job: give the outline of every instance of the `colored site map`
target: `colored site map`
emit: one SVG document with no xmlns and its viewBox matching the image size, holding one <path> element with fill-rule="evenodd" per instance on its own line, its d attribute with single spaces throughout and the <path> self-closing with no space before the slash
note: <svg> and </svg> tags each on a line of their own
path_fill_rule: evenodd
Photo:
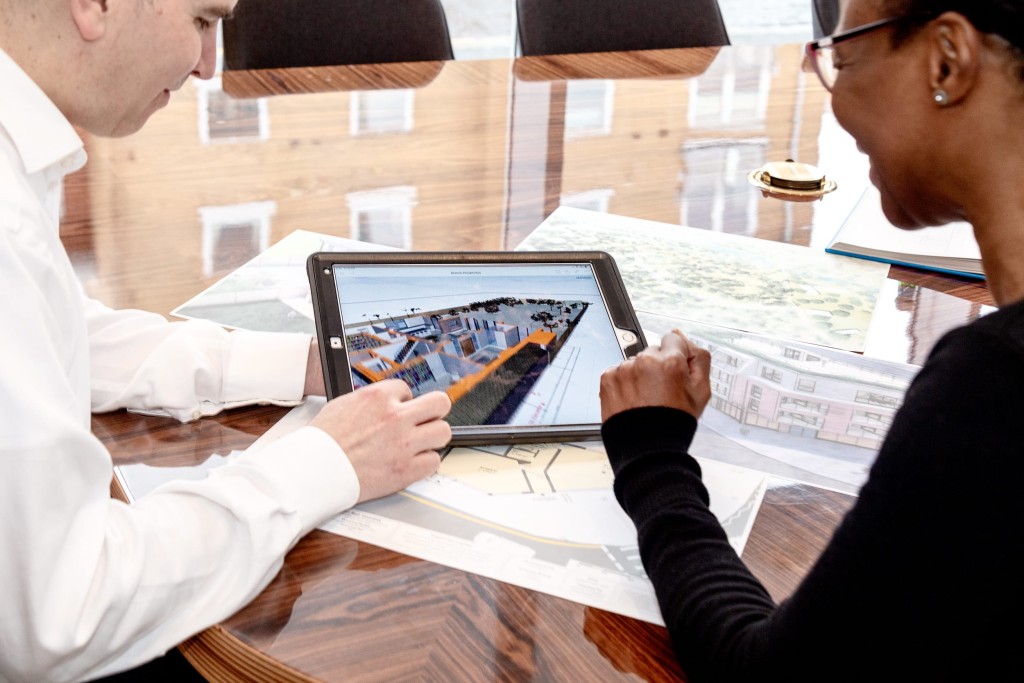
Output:
<svg viewBox="0 0 1024 683">
<path fill-rule="evenodd" d="M 426 560 L 653 623 L 663 624 L 653 589 L 640 561 L 634 526 L 613 497 L 611 468 L 600 442 L 457 447 L 444 454 L 439 472 L 391 496 L 363 503 L 327 521 L 321 529 Z M 732 546 L 742 553 L 769 481 L 763 474 L 749 469 L 701 459 L 703 478 L 711 496 L 711 509 L 722 523 Z M 238 454 L 226 456 L 214 455 L 198 467 L 170 468 L 136 464 L 117 466 L 116 476 L 133 500 L 169 480 L 200 479 Z M 323 405 L 322 399 L 309 399 L 284 417 L 253 445 L 257 447 L 305 424 Z"/>
<path fill-rule="evenodd" d="M 863 351 L 870 321 L 889 268 L 887 264 L 839 256 L 797 245 L 561 206 L 517 246 L 515 250 L 538 251 L 569 249 L 601 249 L 614 257 L 635 311 L 694 321 L 858 352 Z"/>
<path fill-rule="evenodd" d="M 423 559 L 661 625 L 662 621 L 653 589 L 640 561 L 635 527 L 616 501 L 612 490 L 613 474 L 601 442 L 456 447 L 444 453 L 439 472 L 396 494 L 362 504 L 328 521 L 322 529 Z M 711 497 L 711 509 L 722 523 L 732 545 L 742 553 L 769 480 L 764 474 L 726 463 L 701 460 L 703 477 Z M 315 400 L 294 409 L 256 443 L 268 442 L 307 422 L 320 406 Z"/>
</svg>

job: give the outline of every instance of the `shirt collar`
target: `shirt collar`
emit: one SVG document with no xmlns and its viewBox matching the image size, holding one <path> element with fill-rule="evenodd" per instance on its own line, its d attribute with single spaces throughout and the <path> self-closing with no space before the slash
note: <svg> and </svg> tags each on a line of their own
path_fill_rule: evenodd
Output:
<svg viewBox="0 0 1024 683">
<path fill-rule="evenodd" d="M 74 128 L 57 107 L 4 50 L 0 48 L 0 86 L 5 90 L 0 100 L 0 129 L 6 130 L 20 157 L 26 174 L 33 174 L 59 162 L 69 171 L 79 168 L 85 163 L 84 145 Z"/>
</svg>

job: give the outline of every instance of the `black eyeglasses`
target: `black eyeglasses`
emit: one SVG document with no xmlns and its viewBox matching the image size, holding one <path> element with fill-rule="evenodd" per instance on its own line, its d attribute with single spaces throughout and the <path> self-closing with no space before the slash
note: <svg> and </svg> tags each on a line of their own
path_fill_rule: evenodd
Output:
<svg viewBox="0 0 1024 683">
<path fill-rule="evenodd" d="M 834 46 L 841 43 L 907 19 L 907 16 L 897 16 L 879 20 L 816 40 L 806 44 L 805 52 L 826 90 L 831 92 L 836 80 L 838 72 L 834 64 Z"/>
</svg>

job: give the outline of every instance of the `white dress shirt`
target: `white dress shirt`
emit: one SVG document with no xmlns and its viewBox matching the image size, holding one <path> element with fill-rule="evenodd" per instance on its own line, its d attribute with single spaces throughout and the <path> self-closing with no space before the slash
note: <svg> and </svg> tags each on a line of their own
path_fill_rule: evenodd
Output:
<svg viewBox="0 0 1024 683">
<path fill-rule="evenodd" d="M 115 311 L 85 297 L 57 234 L 62 178 L 86 163 L 82 142 L 59 110 L 5 52 L 0 52 L 0 323 L 0 681 L 60 681 L 92 678 L 132 667 L 161 654 L 193 634 L 231 615 L 259 592 L 279 570 L 284 555 L 301 536 L 357 501 L 358 483 L 353 468 L 335 441 L 321 430 L 307 426 L 216 470 L 205 481 L 169 483 L 129 506 L 109 498 L 112 458 L 90 430 L 90 412 L 123 409 L 165 413 L 185 421 L 258 399 L 292 405 L 301 399 L 309 336 L 229 332 L 203 321 L 169 323 L 160 315 L 138 311 Z"/>
</svg>

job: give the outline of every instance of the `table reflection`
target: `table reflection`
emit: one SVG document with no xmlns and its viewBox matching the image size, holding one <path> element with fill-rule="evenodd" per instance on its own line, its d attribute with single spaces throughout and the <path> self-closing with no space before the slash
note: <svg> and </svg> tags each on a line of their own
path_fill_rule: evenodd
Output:
<svg viewBox="0 0 1024 683">
<path fill-rule="evenodd" d="M 296 228 L 310 230 L 406 249 L 509 249 L 561 204 L 808 245 L 816 208 L 766 200 L 746 180 L 746 172 L 770 159 L 799 158 L 829 169 L 816 152 L 828 99 L 816 82 L 800 70 L 800 46 L 753 46 L 708 51 L 688 70 L 648 59 L 641 77 L 559 79 L 550 60 L 500 60 L 407 65 L 400 79 L 391 68 L 375 83 L 373 70 L 340 67 L 312 82 L 306 69 L 285 80 L 264 73 L 258 87 L 297 94 L 236 99 L 225 92 L 221 75 L 208 82 L 194 80 L 136 136 L 115 140 L 86 137 L 91 164 L 67 183 L 65 232 L 88 290 L 112 305 L 168 311 Z M 126 264 L 118 253 L 150 253 L 150 261 Z"/>
<path fill-rule="evenodd" d="M 800 45 L 747 45 L 729 47 L 490 60 L 224 73 L 207 82 L 192 80 L 140 133 L 124 139 L 85 138 L 91 163 L 67 180 L 62 234 L 87 291 L 113 306 L 169 312 L 297 228 L 410 250 L 511 250 L 560 204 L 823 249 L 866 187 L 867 161 L 831 115 L 828 96 L 815 77 L 803 70 Z M 746 180 L 749 171 L 769 161 L 790 158 L 819 166 L 840 188 L 818 201 L 798 203 L 767 199 Z M 910 276 L 909 280 L 989 303 L 983 284 Z M 936 334 L 965 321 L 958 318 L 929 329 Z M 898 299 L 881 304 L 898 313 Z M 920 354 L 911 350 L 907 358 L 920 363 Z"/>
</svg>

